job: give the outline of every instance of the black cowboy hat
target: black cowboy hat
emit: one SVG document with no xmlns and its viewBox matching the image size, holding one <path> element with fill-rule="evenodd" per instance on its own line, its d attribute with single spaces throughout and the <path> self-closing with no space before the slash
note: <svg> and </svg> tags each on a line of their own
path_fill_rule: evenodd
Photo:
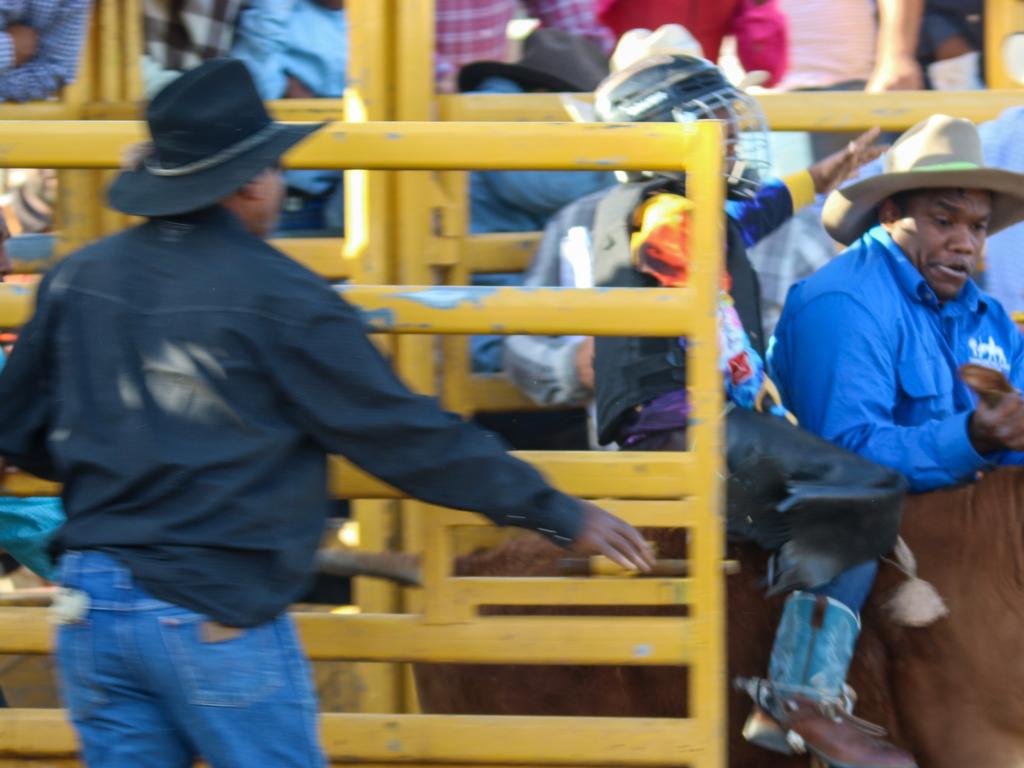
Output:
<svg viewBox="0 0 1024 768">
<path fill-rule="evenodd" d="M 558 29 L 541 27 L 526 39 L 523 46 L 523 54 L 518 62 L 480 61 L 467 64 L 458 73 L 458 89 L 463 92 L 473 90 L 488 77 L 499 76 L 513 81 L 527 91 L 542 89 L 557 92 L 577 92 L 592 91 L 609 73 L 608 58 L 595 41 Z"/>
<path fill-rule="evenodd" d="M 287 125 L 274 122 L 267 112 L 248 69 L 241 61 L 215 58 L 182 75 L 157 94 L 146 109 L 146 119 L 152 138 L 152 151 L 142 159 L 137 168 L 122 171 L 108 190 L 109 204 L 123 213 L 148 217 L 173 215 L 198 210 L 211 205 L 238 190 L 266 169 L 274 166 L 283 153 L 323 125 Z"/>
</svg>

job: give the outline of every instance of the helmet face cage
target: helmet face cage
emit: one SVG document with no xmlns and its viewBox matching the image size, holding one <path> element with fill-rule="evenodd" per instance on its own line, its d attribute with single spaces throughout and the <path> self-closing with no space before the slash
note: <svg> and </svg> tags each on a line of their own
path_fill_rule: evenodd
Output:
<svg viewBox="0 0 1024 768">
<path fill-rule="evenodd" d="M 730 193 L 743 197 L 753 197 L 765 177 L 769 174 L 771 165 L 770 156 L 769 134 L 765 116 L 756 101 L 751 97 L 730 87 L 716 89 L 698 98 L 691 98 L 672 110 L 672 117 L 675 122 L 686 123 L 704 119 L 718 119 L 726 121 L 724 173 L 729 184 Z"/>
</svg>

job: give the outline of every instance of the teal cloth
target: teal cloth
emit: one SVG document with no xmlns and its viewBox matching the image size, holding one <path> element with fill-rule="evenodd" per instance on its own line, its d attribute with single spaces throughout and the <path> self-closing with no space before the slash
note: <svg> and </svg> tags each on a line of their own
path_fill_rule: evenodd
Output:
<svg viewBox="0 0 1024 768">
<path fill-rule="evenodd" d="M 22 564 L 43 578 L 53 581 L 57 579 L 57 572 L 48 550 L 49 541 L 66 519 L 60 498 L 30 498 L 0 497 L 0 546 Z"/>
<path fill-rule="evenodd" d="M 0 496 L 0 547 L 39 576 L 52 581 L 57 580 L 57 570 L 48 552 L 49 542 L 66 520 L 61 499 L 48 497 L 26 498 Z M 0 369 L 7 359 L 0 348 Z"/>
</svg>

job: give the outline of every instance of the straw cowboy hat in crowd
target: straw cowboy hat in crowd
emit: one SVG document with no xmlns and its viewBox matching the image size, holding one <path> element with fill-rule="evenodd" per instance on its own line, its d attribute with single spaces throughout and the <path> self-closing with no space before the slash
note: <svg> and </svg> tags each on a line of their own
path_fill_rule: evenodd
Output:
<svg viewBox="0 0 1024 768">
<path fill-rule="evenodd" d="M 1024 219 L 1024 174 L 985 166 L 979 133 L 973 122 L 944 115 L 934 115 L 907 130 L 883 156 L 883 173 L 833 191 L 826 200 L 822 215 L 823 224 L 832 238 L 847 246 L 878 222 L 877 209 L 884 200 L 901 192 L 922 189 L 951 188 L 985 190 L 992 194 L 992 212 L 988 232 L 992 234 Z"/>
<path fill-rule="evenodd" d="M 206 62 L 180 76 L 157 94 L 147 107 L 146 118 L 152 141 L 147 153 L 137 158 L 134 166 L 122 171 L 108 190 L 109 205 L 121 212 L 147 217 L 176 215 L 198 210 L 214 204 L 241 188 L 265 170 L 275 165 L 283 153 L 324 125 L 287 125 L 274 122 L 269 115 L 246 66 L 239 60 L 215 59 Z"/>
</svg>

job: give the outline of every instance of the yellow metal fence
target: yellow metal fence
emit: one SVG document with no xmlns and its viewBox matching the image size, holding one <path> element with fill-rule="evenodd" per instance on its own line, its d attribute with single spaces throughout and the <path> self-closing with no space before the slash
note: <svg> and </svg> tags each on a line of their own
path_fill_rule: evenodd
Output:
<svg viewBox="0 0 1024 768">
<path fill-rule="evenodd" d="M 346 167 L 346 238 L 282 239 L 274 244 L 325 276 L 368 285 L 347 295 L 365 308 L 394 308 L 399 323 L 432 323 L 434 332 L 487 331 L 494 317 L 521 316 L 523 332 L 564 327 L 514 293 L 501 292 L 482 310 L 463 302 L 456 311 L 430 316 L 384 285 L 399 283 L 424 286 L 465 283 L 473 273 L 522 270 L 537 244 L 537 233 L 469 237 L 464 167 L 555 167 L 578 148 L 537 139 L 551 131 L 582 137 L 567 126 L 455 126 L 459 122 L 561 121 L 568 118 L 558 95 L 496 96 L 482 95 L 434 96 L 432 80 L 433 4 L 432 0 L 348 0 L 351 29 L 349 87 L 343 100 L 295 100 L 270 105 L 279 120 L 342 120 L 293 157 L 296 164 Z M 691 681 L 695 720 L 606 725 L 574 721 L 548 724 L 486 718 L 395 720 L 390 716 L 328 716 L 323 727 L 328 752 L 374 763 L 432 759 L 438 762 L 561 762 L 548 751 L 524 754 L 517 733 L 534 743 L 558 745 L 578 763 L 677 764 L 690 756 L 699 765 L 723 765 L 720 532 L 711 524 L 719 457 L 716 449 L 693 455 L 610 456 L 603 454 L 524 454 L 565 490 L 585 496 L 647 498 L 620 508 L 637 523 L 678 515 L 676 525 L 695 525 L 691 579 L 679 593 L 694 604 L 689 624 L 630 625 L 659 649 L 650 659 L 628 661 L 629 645 L 581 623 L 565 625 L 554 619 L 513 624 L 437 614 L 437 602 L 377 581 L 358 579 L 355 591 L 363 616 L 303 616 L 299 627 L 312 658 L 380 660 L 521 660 L 497 641 L 529 631 L 550 638 L 583 632 L 594 640 L 569 659 L 562 647 L 537 639 L 530 660 L 603 663 L 684 663 L 698 659 Z M 0 125 L 0 166 L 67 165 L 61 176 L 61 254 L 124 225 L 125 219 L 102 207 L 103 174 L 115 164 L 123 143 L 143 135 L 139 126 L 102 122 L 138 119 L 141 113 L 138 55 L 141 48 L 139 0 L 99 0 L 79 82 L 53 103 L 0 106 L 0 120 L 92 121 L 68 127 Z M 1019 90 L 961 94 L 772 94 L 759 97 L 773 130 L 903 129 L 937 110 L 981 121 L 1021 102 Z M 429 552 L 430 590 L 442 582 L 446 527 L 466 518 L 432 513 L 346 466 L 335 464 L 333 490 L 353 498 L 363 546 L 371 549 L 404 548 Z M 429 337 L 388 336 L 385 346 L 408 383 L 462 412 L 528 407 L 522 396 L 500 378 L 470 375 L 464 341 L 446 337 L 440 359 Z M 15 754 L 69 756 L 74 748 L 59 713 L 15 711 L 0 715 L 0 742 Z M 392 666 L 376 663 L 363 668 L 364 711 L 380 713 L 412 709 L 413 691 Z M 0 650 L 44 654 L 49 633 L 38 610 L 2 611 Z M 585 292 L 558 297 L 590 322 L 609 316 L 610 309 L 627 319 L 658 314 L 637 310 L 656 300 L 655 291 L 642 298 L 619 292 L 611 307 Z M 695 346 L 691 369 L 703 395 L 698 407 L 713 417 L 694 432 L 714 447 L 717 388 L 709 345 Z M 650 170 L 684 156 L 674 137 L 656 132 L 657 150 L 641 157 L 643 139 L 616 144 L 613 163 Z M 1024 27 L 1020 0 L 988 0 L 989 54 L 1009 32 Z M 645 334 L 683 331 L 683 306 L 689 304 L 705 333 L 710 298 L 696 289 L 672 294 L 676 311 L 661 328 L 635 326 Z M 403 125 L 403 147 L 387 163 L 369 122 L 442 120 L 430 129 Z M 0 320 L 15 325 L 27 316 L 28 295 L 6 286 L 0 293 Z M 650 582 L 604 584 L 618 602 L 662 593 Z M 694 188 L 698 211 L 720 211 L 719 189 Z M 989 82 L 1003 88 L 1015 86 L 991 54 Z M 14 477 L 8 486 L 20 493 L 46 491 L 30 478 Z M 505 589 L 542 599 L 542 589 L 515 584 Z M 463 151 L 487 131 L 487 152 Z M 511 165 L 485 163 L 498 150 Z M 613 741 L 635 757 L 604 750 Z M 695 492 L 700 503 L 672 501 Z M 644 463 L 643 485 L 631 460 Z M 704 254 L 722 252 L 709 238 Z M 599 325 L 586 323 L 579 332 L 593 334 Z M 717 269 L 709 259 L 701 279 Z M 469 599 L 486 585 L 469 585 Z M 63 129 L 71 142 L 52 140 Z M 712 168 L 692 171 L 713 178 Z M 691 738 L 704 750 L 692 753 Z M 710 143 L 704 154 L 718 157 Z M 385 732 L 402 738 L 385 742 Z"/>
<path fill-rule="evenodd" d="M 425 582 L 415 614 L 302 615 L 299 628 L 311 658 L 365 661 L 443 661 L 548 664 L 657 664 L 689 667 L 689 710 L 672 719 L 621 719 L 334 714 L 324 716 L 322 737 L 329 756 L 349 762 L 576 765 L 691 765 L 709 768 L 724 766 L 724 675 L 720 420 L 722 402 L 715 338 L 715 304 L 723 248 L 721 130 L 718 124 L 601 126 L 505 124 L 495 126 L 409 122 L 327 127 L 315 140 L 287 156 L 288 167 L 443 168 L 603 168 L 689 170 L 697 259 L 691 288 L 683 290 L 485 290 L 420 287 L 354 286 L 345 290 L 347 298 L 365 310 L 376 331 L 409 334 L 502 332 L 629 335 L 689 335 L 688 377 L 695 412 L 689 451 L 683 454 L 556 453 L 545 456 L 540 468 L 561 488 L 581 496 L 621 499 L 607 504 L 636 524 L 689 529 L 689 573 L 685 579 L 487 579 L 452 577 L 452 529 L 483 524 L 478 517 L 415 503 L 408 518 L 416 521 Z M 18 164 L 111 166 L 122 145 L 138 136 L 138 125 L 95 123 L 75 132 L 76 156 L 61 149 L 37 156 L 22 124 L 0 123 L 0 141 Z M 74 755 L 75 742 L 59 711 L 0 710 L 0 749 L 21 757 L 64 758 Z M 687 617 L 519 617 L 478 615 L 479 605 L 552 604 L 687 605 Z M 49 631 L 39 610 L 9 609 L 0 622 L 0 653 L 36 653 L 49 651 Z M 4 285 L 0 293 L 0 326 L 16 326 L 30 315 L 31 290 Z M 344 496 L 393 497 L 395 492 L 363 477 L 335 486 Z M 9 487 L 22 493 L 54 492 L 21 477 Z M 56 123 L 49 125 L 56 135 L 75 129 Z M 496 131 L 504 149 L 495 152 Z"/>
</svg>

